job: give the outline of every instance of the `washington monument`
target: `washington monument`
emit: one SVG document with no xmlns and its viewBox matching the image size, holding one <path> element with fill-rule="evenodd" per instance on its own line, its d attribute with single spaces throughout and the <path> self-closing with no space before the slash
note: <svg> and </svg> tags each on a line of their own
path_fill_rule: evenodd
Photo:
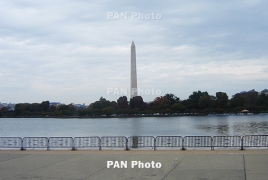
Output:
<svg viewBox="0 0 268 180">
<path fill-rule="evenodd" d="M 137 97 L 137 79 L 136 64 L 136 53 L 134 41 L 132 41 L 131 48 L 131 89 L 130 87 L 131 98 L 135 97 L 136 95 Z"/>
</svg>

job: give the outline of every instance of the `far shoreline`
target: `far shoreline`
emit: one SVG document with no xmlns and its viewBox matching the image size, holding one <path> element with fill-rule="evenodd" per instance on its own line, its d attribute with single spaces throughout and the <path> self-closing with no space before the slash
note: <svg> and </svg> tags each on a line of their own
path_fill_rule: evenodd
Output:
<svg viewBox="0 0 268 180">
<path fill-rule="evenodd" d="M 180 114 L 176 115 L 172 114 L 167 115 L 163 114 L 155 115 L 116 115 L 108 116 L 104 115 L 96 116 L 10 116 L 6 117 L 4 116 L 0 117 L 0 119 L 3 118 L 30 118 L 28 119 L 35 118 L 42 118 L 46 119 L 50 118 L 67 119 L 75 118 L 76 119 L 88 119 L 107 118 L 134 118 L 153 117 L 176 117 L 195 116 L 203 116 L 201 117 L 208 116 L 243 116 L 262 115 L 268 115 L 268 113 L 260 113 L 252 114 L 254 113 L 246 114 L 206 114 L 194 113 L 190 113 L 188 114 Z"/>
<path fill-rule="evenodd" d="M 64 119 L 64 118 L 68 119 L 71 118 L 84 119 L 88 119 L 105 118 L 135 118 L 152 117 L 175 117 L 192 116 L 208 116 L 204 114 L 200 114 L 198 115 L 143 115 L 145 116 L 139 115 L 132 115 L 112 116 L 17 116 L 1 117 L 0 118 L 45 118 L 43 119 L 52 118 L 59 118 Z"/>
</svg>

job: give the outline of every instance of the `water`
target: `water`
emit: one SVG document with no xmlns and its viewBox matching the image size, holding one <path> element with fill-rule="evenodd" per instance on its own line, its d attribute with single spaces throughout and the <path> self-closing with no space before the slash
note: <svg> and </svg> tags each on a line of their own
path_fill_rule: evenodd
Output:
<svg viewBox="0 0 268 180">
<path fill-rule="evenodd" d="M 194 135 L 207 135 L 211 136 L 220 135 L 235 135 L 264 134 L 268 134 L 268 115 L 255 115 L 253 116 L 226 116 L 222 117 L 206 116 L 201 117 L 197 116 L 171 117 L 153 117 L 131 118 L 95 118 L 84 119 L 70 118 L 66 119 L 56 118 L 4 118 L 0 119 L 0 137 L 31 137 L 36 136 L 49 137 L 62 136 L 67 137 L 100 136 L 138 136 L 136 135 L 144 136 L 148 135 L 152 136 L 169 135 L 177 135 L 181 136 Z"/>
</svg>

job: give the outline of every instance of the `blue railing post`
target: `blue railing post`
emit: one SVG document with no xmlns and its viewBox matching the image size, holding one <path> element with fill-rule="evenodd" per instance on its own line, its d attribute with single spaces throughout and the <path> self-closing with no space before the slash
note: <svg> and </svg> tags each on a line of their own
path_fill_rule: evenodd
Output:
<svg viewBox="0 0 268 180">
<path fill-rule="evenodd" d="M 74 142 L 74 138 L 73 137 L 72 147 L 72 151 L 75 151 L 76 150 Z"/>
<path fill-rule="evenodd" d="M 244 150 L 243 145 L 244 136 L 242 136 L 241 139 L 241 150 Z"/>
<path fill-rule="evenodd" d="M 184 145 L 185 141 L 185 137 L 183 137 L 182 140 L 182 149 L 180 150 L 186 150 L 185 147 L 185 143 Z"/>
<path fill-rule="evenodd" d="M 214 145 L 213 147 L 214 140 L 212 136 L 211 139 L 211 150 L 214 150 Z"/>
<path fill-rule="evenodd" d="M 21 149 L 20 150 L 22 151 L 27 149 L 23 147 L 23 139 L 21 137 Z"/>
<path fill-rule="evenodd" d="M 50 149 L 50 145 L 49 147 L 50 142 L 50 138 L 48 138 L 48 140 L 47 151 L 51 150 Z"/>
<path fill-rule="evenodd" d="M 153 149 L 156 150 L 156 138 L 154 136 L 154 145 Z"/>
<path fill-rule="evenodd" d="M 102 137 L 100 137 L 100 142 L 99 149 L 101 152 L 102 149 L 102 145 L 101 147 L 102 141 Z"/>
<path fill-rule="evenodd" d="M 129 150 L 128 143 L 128 138 L 126 138 L 126 150 Z"/>
</svg>

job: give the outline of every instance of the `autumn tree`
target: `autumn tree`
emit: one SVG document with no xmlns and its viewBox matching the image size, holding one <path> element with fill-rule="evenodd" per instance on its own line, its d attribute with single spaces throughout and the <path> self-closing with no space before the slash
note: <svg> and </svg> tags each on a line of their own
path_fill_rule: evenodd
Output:
<svg viewBox="0 0 268 180">
<path fill-rule="evenodd" d="M 165 97 L 170 101 L 170 105 L 171 107 L 174 103 L 178 103 L 180 100 L 181 99 L 175 96 L 176 95 L 169 93 L 171 94 L 165 94 L 164 97 Z"/>
<path fill-rule="evenodd" d="M 170 103 L 171 103 L 169 99 L 168 98 L 164 96 L 159 96 L 161 97 L 156 97 L 153 102 L 153 108 L 156 110 L 162 110 L 169 109 L 170 107 Z"/>
</svg>

